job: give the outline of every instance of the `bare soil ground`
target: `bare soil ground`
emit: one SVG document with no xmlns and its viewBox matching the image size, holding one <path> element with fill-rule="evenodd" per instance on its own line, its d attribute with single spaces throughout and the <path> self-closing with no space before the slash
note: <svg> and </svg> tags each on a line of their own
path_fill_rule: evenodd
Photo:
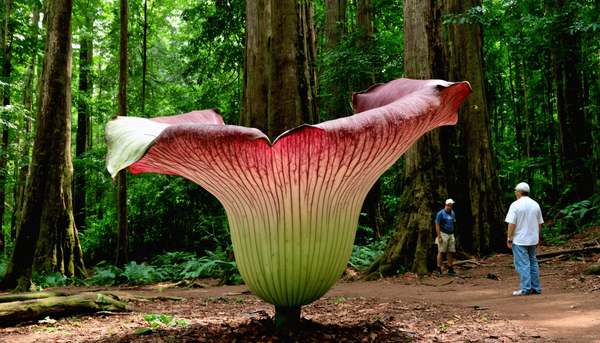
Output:
<svg viewBox="0 0 600 343">
<path fill-rule="evenodd" d="M 540 271 L 543 290 L 541 295 L 513 296 L 512 291 L 519 289 L 519 278 L 512 265 L 512 255 L 501 254 L 456 268 L 461 277 L 419 277 L 411 273 L 370 282 L 348 281 L 361 276 L 350 269 L 323 298 L 302 308 L 303 331 L 291 337 L 278 337 L 274 335 L 272 320 L 275 307 L 255 297 L 246 286 L 226 286 L 187 290 L 167 288 L 170 284 L 134 287 L 123 286 L 106 288 L 66 287 L 51 290 L 79 293 L 88 291 L 155 296 L 161 295 L 184 297 L 186 301 L 133 300 L 134 312 L 111 315 L 106 314 L 84 315 L 59 319 L 55 323 L 31 322 L 0 329 L 0 343 L 51 342 L 155 342 L 162 343 L 185 342 L 497 342 L 555 342 L 600 343 L 600 275 L 582 277 L 587 267 L 600 263 L 600 253 L 589 255 L 569 255 L 540 262 Z M 578 248 L 591 243 L 598 244 L 600 228 L 596 228 L 570 239 L 571 247 L 540 246 L 539 252 Z M 133 334 L 137 330 L 150 326 L 143 314 L 172 315 L 177 320 L 186 319 L 190 324 L 170 326 L 161 325 L 144 334 Z M 201 280 L 205 284 L 215 281 Z"/>
</svg>

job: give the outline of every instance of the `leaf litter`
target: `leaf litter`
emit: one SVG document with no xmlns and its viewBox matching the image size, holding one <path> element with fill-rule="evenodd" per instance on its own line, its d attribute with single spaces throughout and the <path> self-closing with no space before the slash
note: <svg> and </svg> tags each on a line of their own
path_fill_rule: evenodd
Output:
<svg viewBox="0 0 600 343">
<path fill-rule="evenodd" d="M 421 277 L 411 273 L 368 282 L 349 282 L 361 275 L 359 271 L 349 270 L 337 283 L 345 292 L 352 291 L 365 296 L 336 294 L 336 287 L 324 297 L 302 308 L 302 330 L 289 337 L 275 336 L 273 321 L 274 307 L 256 297 L 241 286 L 215 287 L 215 280 L 197 280 L 210 287 L 201 289 L 169 289 L 169 284 L 138 286 L 127 285 L 107 287 L 110 292 L 151 295 L 161 294 L 185 298 L 185 301 L 165 301 L 130 298 L 130 303 L 138 310 L 128 313 L 81 315 L 64 318 L 47 318 L 0 329 L 0 343 L 52 342 L 121 343 L 155 342 L 162 343 L 189 342 L 440 342 L 558 342 L 543 328 L 526 321 L 511 319 L 500 308 L 453 302 L 453 293 L 448 291 L 469 285 L 483 291 L 498 291 L 497 285 L 508 282 L 511 288 L 518 284 L 518 277 L 510 265 L 513 256 L 498 254 L 487 259 L 478 260 L 478 265 L 460 267 L 462 277 L 450 279 L 431 276 Z M 593 275 L 580 277 L 588 266 L 600 263 L 600 254 L 590 254 L 581 258 L 559 259 L 540 263 L 544 289 L 560 289 L 561 294 L 598 294 L 594 291 L 600 288 L 600 277 Z M 444 301 L 416 300 L 415 293 L 426 297 L 433 292 L 444 292 Z M 55 289 L 73 293 L 91 291 L 87 288 L 70 286 Z M 152 326 L 145 318 L 163 318 L 162 324 Z M 558 248 L 541 246 L 539 251 L 552 251 Z M 500 280 L 491 280 L 486 276 L 490 273 L 498 276 Z M 380 293 L 386 287 L 393 295 Z M 507 294 L 507 302 L 515 299 Z M 578 310 L 579 305 L 572 305 L 571 309 Z M 587 238 L 582 236 L 580 244 Z"/>
</svg>

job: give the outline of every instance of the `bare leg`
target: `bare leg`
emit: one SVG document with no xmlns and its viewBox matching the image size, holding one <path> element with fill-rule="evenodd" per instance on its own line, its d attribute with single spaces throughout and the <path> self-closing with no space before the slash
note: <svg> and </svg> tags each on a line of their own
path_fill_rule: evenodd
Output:
<svg viewBox="0 0 600 343">
<path fill-rule="evenodd" d="M 438 252 L 437 259 L 437 265 L 440 269 L 443 265 L 443 257 L 442 252 Z"/>
<path fill-rule="evenodd" d="M 453 263 L 453 254 L 451 252 L 447 252 L 447 255 L 448 267 L 452 267 Z M 438 259 L 439 261 L 439 258 Z"/>
</svg>

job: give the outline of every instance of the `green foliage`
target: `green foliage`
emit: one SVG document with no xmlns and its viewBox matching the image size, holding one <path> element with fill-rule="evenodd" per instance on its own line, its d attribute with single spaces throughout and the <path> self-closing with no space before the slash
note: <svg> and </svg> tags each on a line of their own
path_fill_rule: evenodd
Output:
<svg viewBox="0 0 600 343">
<path fill-rule="evenodd" d="M 69 285 L 86 286 L 87 284 L 82 280 L 74 276 L 68 278 L 60 273 L 61 272 L 56 272 L 50 275 L 43 272 L 40 273 L 34 272 L 32 276 L 32 281 L 36 288 L 36 289 L 40 291 L 46 288 L 53 287 L 57 287 Z"/>
<path fill-rule="evenodd" d="M 147 333 L 151 332 L 152 329 L 159 328 L 163 326 L 173 327 L 178 325 L 183 326 L 189 325 L 189 321 L 185 319 L 176 319 L 175 316 L 162 315 L 152 314 L 147 314 L 142 317 L 149 323 L 150 327 L 140 329 L 135 331 L 134 334 L 138 335 Z"/>
<path fill-rule="evenodd" d="M 160 281 L 164 280 L 165 274 L 162 269 L 159 269 L 153 266 L 142 263 L 138 264 L 134 261 L 131 261 L 129 264 L 125 265 L 124 270 L 122 274 L 126 279 L 128 283 L 133 284 L 153 284 Z"/>
<path fill-rule="evenodd" d="M 207 251 L 208 256 L 203 256 L 199 258 L 193 253 L 179 252 L 170 252 L 159 255 L 152 259 L 152 264 L 138 263 L 133 261 L 124 266 L 124 270 L 108 264 L 104 260 L 94 267 L 95 274 L 86 280 L 89 284 L 100 285 L 113 285 L 125 283 L 134 284 L 153 284 L 157 282 L 166 281 L 178 282 L 185 279 L 200 278 L 216 278 L 221 277 L 223 273 L 227 273 L 227 278 L 226 283 L 231 284 L 239 284 L 243 283 L 235 262 L 227 262 L 228 250 L 223 250 L 218 247 L 215 253 Z"/>
<path fill-rule="evenodd" d="M 596 225 L 600 223 L 600 195 L 596 194 L 589 199 L 567 205 L 565 208 L 558 211 L 563 217 L 556 220 L 550 225 L 542 230 L 542 236 L 547 243 L 553 245 L 568 245 L 567 238 L 577 233 L 584 232 L 587 225 Z"/>
<path fill-rule="evenodd" d="M 3 279 L 4 276 L 6 272 L 8 265 L 8 260 L 2 257 L 0 257 L 0 280 Z"/>
<path fill-rule="evenodd" d="M 339 303 L 347 301 L 347 299 L 343 297 L 339 298 L 335 300 L 329 301 L 330 304 L 339 304 Z"/>
<path fill-rule="evenodd" d="M 183 269 L 180 275 L 185 279 L 196 278 L 215 278 L 220 276 L 224 273 L 228 273 L 229 276 L 227 281 L 231 284 L 241 284 L 243 281 L 238 271 L 236 262 L 227 262 L 227 252 L 219 249 L 215 253 L 207 251 L 207 255 L 199 258 L 191 258 L 183 264 Z"/>
<path fill-rule="evenodd" d="M 596 195 L 593 198 L 579 202 L 571 204 L 565 207 L 565 209 L 558 211 L 564 215 L 564 220 L 573 220 L 581 222 L 585 221 L 586 214 L 589 222 L 591 218 L 597 218 L 600 211 L 597 210 L 600 208 L 599 200 L 600 196 Z"/>
<path fill-rule="evenodd" d="M 353 268 L 358 269 L 365 269 L 369 267 L 372 263 L 375 260 L 383 254 L 383 251 L 387 242 L 387 238 L 380 241 L 374 241 L 364 246 L 354 245 L 352 253 L 348 264 Z"/>
<path fill-rule="evenodd" d="M 120 282 L 116 281 L 123 279 L 119 277 L 123 274 L 123 270 L 115 266 L 109 265 L 104 261 L 103 261 L 93 268 L 95 270 L 95 274 L 87 279 L 86 280 L 89 284 L 96 285 L 114 285 Z"/>
</svg>

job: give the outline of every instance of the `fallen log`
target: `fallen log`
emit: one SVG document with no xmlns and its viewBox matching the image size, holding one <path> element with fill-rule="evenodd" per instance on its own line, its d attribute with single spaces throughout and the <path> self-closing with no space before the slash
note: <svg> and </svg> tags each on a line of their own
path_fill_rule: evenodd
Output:
<svg viewBox="0 0 600 343">
<path fill-rule="evenodd" d="M 36 320 L 47 317 L 60 317 L 99 312 L 99 311 L 126 312 L 133 310 L 129 306 L 124 303 L 115 300 L 108 295 L 96 293 L 82 293 L 77 295 L 73 295 L 46 297 L 35 299 L 0 303 L 0 326 L 7 326 L 22 322 Z"/>
<path fill-rule="evenodd" d="M 600 245 L 595 245 L 597 246 L 586 247 L 575 249 L 561 250 L 537 254 L 537 258 L 544 257 L 550 257 L 559 255 L 564 254 L 583 253 L 596 252 L 600 252 Z"/>
<path fill-rule="evenodd" d="M 17 301 L 23 301 L 30 300 L 47 298 L 59 296 L 64 296 L 71 295 L 63 292 L 34 292 L 32 293 L 21 293 L 4 295 L 0 296 L 0 303 L 5 303 Z"/>
<path fill-rule="evenodd" d="M 561 255 L 550 257 L 538 260 L 538 263 L 541 263 L 553 260 L 557 260 L 569 257 L 567 255 L 561 254 Z"/>
</svg>

